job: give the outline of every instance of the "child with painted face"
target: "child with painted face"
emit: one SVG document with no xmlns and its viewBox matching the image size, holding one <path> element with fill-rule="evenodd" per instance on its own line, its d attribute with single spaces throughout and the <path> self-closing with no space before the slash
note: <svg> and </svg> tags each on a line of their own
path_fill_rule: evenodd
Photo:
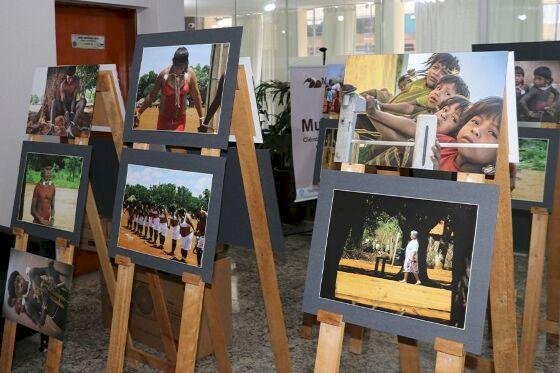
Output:
<svg viewBox="0 0 560 373">
<path fill-rule="evenodd" d="M 456 143 L 473 144 L 498 144 L 502 112 L 502 99 L 498 97 L 488 97 L 477 102 L 465 111 L 461 117 L 456 138 Z M 432 149 L 434 154 L 432 158 L 438 170 L 456 172 L 472 172 L 490 174 L 495 173 L 495 165 L 497 154 L 497 148 L 469 147 L 447 148 L 449 147 L 441 148 L 438 142 Z"/>
<path fill-rule="evenodd" d="M 525 95 L 518 100 L 518 110 L 520 115 L 520 119 L 533 120 L 550 121 L 550 117 L 554 117 L 554 112 L 559 106 L 560 100 L 559 92 L 552 86 L 553 80 L 550 68 L 543 66 L 539 66 L 534 71 L 533 85 Z M 552 103 L 549 98 L 553 96 L 554 98 Z"/>
<path fill-rule="evenodd" d="M 369 117 L 374 119 L 374 125 L 381 134 L 383 139 L 389 141 L 406 141 L 415 137 L 417 122 L 412 119 L 376 110 L 372 108 L 371 98 L 367 98 L 367 102 L 366 109 Z M 455 141 L 455 137 L 459 128 L 459 119 L 464 110 L 471 104 L 467 98 L 460 96 L 455 96 L 447 99 L 440 104 L 441 108 L 435 112 L 437 119 L 437 134 L 442 136 L 440 142 L 448 142 Z"/>
<path fill-rule="evenodd" d="M 413 118 L 420 114 L 429 114 L 438 110 L 443 101 L 451 97 L 459 95 L 468 98 L 470 94 L 469 88 L 462 78 L 456 75 L 445 75 L 439 79 L 433 90 L 427 95 L 425 99 L 417 99 L 413 101 L 398 103 L 379 104 L 381 111 L 388 111 L 395 114 L 408 115 Z"/>
</svg>

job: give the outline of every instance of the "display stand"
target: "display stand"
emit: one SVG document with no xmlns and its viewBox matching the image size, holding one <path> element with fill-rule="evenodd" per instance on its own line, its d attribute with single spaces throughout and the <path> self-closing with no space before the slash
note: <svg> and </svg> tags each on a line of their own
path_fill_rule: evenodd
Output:
<svg viewBox="0 0 560 373">
<path fill-rule="evenodd" d="M 546 285 L 547 289 L 546 294 L 546 320 L 541 322 L 541 328 L 547 332 L 547 343 L 557 346 L 559 341 L 560 303 L 560 295 L 558 291 L 560 287 L 560 162 L 557 162 L 556 172 L 556 176 L 552 208 L 548 223 L 546 250 L 547 265 L 546 276 L 547 276 Z M 559 130 L 559 125 L 555 123 L 543 123 L 541 127 L 546 128 L 554 128 L 550 130 Z M 560 148 L 556 157 L 560 158 Z"/>
<path fill-rule="evenodd" d="M 128 356 L 132 364 L 136 366 L 140 362 L 158 369 L 166 371 L 173 371 L 176 357 L 176 350 L 171 327 L 160 282 L 159 276 L 155 272 L 149 274 L 150 294 L 154 303 L 154 311 L 157 317 L 159 327 L 166 358 L 162 358 L 145 352 L 134 347 L 131 335 L 125 331 L 124 338 L 127 348 Z M 119 159 L 122 150 L 123 126 L 123 114 L 120 109 L 117 93 L 118 87 L 110 71 L 99 71 L 96 92 L 96 103 L 93 120 L 94 125 L 108 125 L 111 130 L 111 135 L 114 143 L 117 156 Z M 86 204 L 86 215 L 91 228 L 102 273 L 106 285 L 110 303 L 116 308 L 115 300 L 117 291 L 115 273 L 111 264 L 107 244 L 107 239 L 103 230 L 91 184 L 88 187 L 88 194 Z M 128 272 L 123 270 L 122 278 L 126 278 Z M 118 344 L 122 339 L 118 339 L 113 343 Z M 124 352 L 122 357 L 124 365 Z M 126 318 L 128 326 L 128 314 Z M 123 338 L 121 334 L 117 337 Z M 119 300 L 123 300 L 120 296 Z"/>
<path fill-rule="evenodd" d="M 532 218 L 531 235 L 529 253 L 529 260 L 527 274 L 522 321 L 522 334 L 520 346 L 519 361 L 519 372 L 528 373 L 533 371 L 534 367 L 536 340 L 539 329 L 539 315 L 545 254 L 546 238 L 548 219 L 548 211 L 543 208 L 531 208 Z"/>
<path fill-rule="evenodd" d="M 4 319 L 4 327 L 0 359 L 0 372 L 12 372 L 12 365 L 15 342 L 17 326 L 17 322 L 8 319 Z M 15 237 L 15 250 L 26 251 L 29 237 L 22 228 L 14 228 L 13 233 Z"/>
<path fill-rule="evenodd" d="M 490 305 L 492 330 L 494 366 L 496 372 L 518 372 L 518 360 L 514 281 L 510 183 L 508 153 L 508 141 L 507 120 L 504 114 L 501 122 L 498 154 L 496 162 L 496 173 L 493 180 L 486 180 L 484 174 L 457 173 L 457 181 L 463 182 L 482 183 L 487 182 L 497 185 L 500 191 L 498 205 L 497 218 L 490 284 Z M 435 342 L 434 348 L 437 352 L 436 372 L 463 372 L 466 360 L 482 369 L 487 369 L 492 366 L 487 360 L 474 356 L 466 359 L 462 343 L 448 341 L 438 338 Z M 420 360 L 416 340 L 398 336 L 401 370 L 406 373 L 413 373 L 420 372 Z M 330 365 L 326 371 L 337 372 L 341 350 L 336 346 L 332 346 L 325 333 L 319 335 L 316 365 L 316 372 L 320 351 L 322 356 L 328 355 Z M 357 164 L 341 164 L 341 172 L 365 172 L 365 165 Z M 343 330 L 342 315 L 332 315 L 328 318 L 320 320 L 321 328 L 336 316 L 336 320 L 340 320 L 339 328 Z M 402 171 L 377 168 L 377 174 L 385 174 L 400 175 Z M 310 335 L 310 325 L 309 318 L 304 317 L 304 326 L 300 333 Z M 324 315 L 325 310 L 319 310 L 318 314 Z M 503 113 L 507 112 L 504 102 Z M 325 361 L 322 357 L 321 362 Z"/>
<path fill-rule="evenodd" d="M 236 135 L 237 146 L 239 154 L 242 176 L 263 293 L 277 370 L 283 372 L 291 372 L 291 366 L 288 351 L 287 339 L 279 294 L 265 209 L 252 132 L 249 128 L 249 116 L 250 104 L 244 68 L 239 66 L 237 78 L 238 82 L 232 118 L 232 134 Z M 219 372 L 230 372 L 231 368 L 224 331 L 222 327 L 215 293 L 210 285 L 203 282 L 199 276 L 184 273 L 182 277 L 185 284 L 179 341 L 175 368 L 176 372 L 194 372 L 198 339 L 202 310 L 208 319 L 208 325 Z M 134 265 L 128 257 L 117 256 L 116 262 L 119 268 L 119 274 L 117 279 L 107 368 L 109 372 L 122 372 L 126 346 L 126 338 L 134 269 Z M 202 149 L 200 154 L 210 156 L 220 156 L 220 149 Z M 134 148 L 146 148 L 147 144 L 135 144 Z"/>
<path fill-rule="evenodd" d="M 15 334 L 17 327 L 17 323 L 5 318 L 5 323 L 0 360 L 0 371 L 5 372 L 11 371 L 15 341 Z M 49 337 L 47 357 L 45 365 L 45 371 L 51 373 L 59 372 L 62 355 L 63 342 L 53 337 Z M 66 264 L 72 265 L 74 257 L 74 246 L 69 244 L 68 240 L 61 238 L 56 238 L 55 243 L 56 250 L 59 254 L 56 260 Z M 23 229 L 18 228 L 14 228 L 13 233 L 16 237 L 15 245 L 15 249 L 23 251 L 27 251 L 28 235 Z M 87 139 L 78 138 L 73 142 L 77 145 L 87 145 L 88 141 Z M 30 135 L 30 140 L 41 142 L 43 137 L 39 135 Z"/>
</svg>

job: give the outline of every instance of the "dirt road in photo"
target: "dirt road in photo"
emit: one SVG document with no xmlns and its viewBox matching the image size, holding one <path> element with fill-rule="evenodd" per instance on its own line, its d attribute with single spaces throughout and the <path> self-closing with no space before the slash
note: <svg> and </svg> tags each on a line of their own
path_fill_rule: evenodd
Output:
<svg viewBox="0 0 560 373">
<path fill-rule="evenodd" d="M 56 187 L 55 204 L 55 218 L 53 228 L 61 229 L 62 230 L 72 232 L 74 231 L 75 221 L 76 207 L 78 195 L 78 189 L 57 188 Z M 34 189 L 36 184 L 31 184 L 27 183 L 25 187 L 23 210 L 22 220 L 28 222 L 33 222 L 33 218 L 31 214 L 31 205 Z"/>
</svg>

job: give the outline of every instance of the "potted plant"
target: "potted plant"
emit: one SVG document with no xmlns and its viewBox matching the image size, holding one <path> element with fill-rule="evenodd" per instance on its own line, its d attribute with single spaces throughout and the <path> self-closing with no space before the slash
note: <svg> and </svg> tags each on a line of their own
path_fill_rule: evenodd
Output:
<svg viewBox="0 0 560 373">
<path fill-rule="evenodd" d="M 281 217 L 284 222 L 291 223 L 297 223 L 303 219 L 304 210 L 293 202 L 296 194 L 293 170 L 291 135 L 291 126 L 290 83 L 277 80 L 264 81 L 256 87 L 255 91 L 257 104 L 261 121 L 261 126 L 263 137 L 263 147 L 270 150 L 277 195 Z"/>
</svg>

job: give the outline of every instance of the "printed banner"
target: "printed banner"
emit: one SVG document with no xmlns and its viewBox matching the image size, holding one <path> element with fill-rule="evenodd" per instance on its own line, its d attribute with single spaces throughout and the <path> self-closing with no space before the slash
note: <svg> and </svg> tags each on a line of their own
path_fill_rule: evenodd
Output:
<svg viewBox="0 0 560 373">
<path fill-rule="evenodd" d="M 324 80 L 326 67 L 290 67 L 291 109 L 292 149 L 296 191 L 296 202 L 318 198 L 318 186 L 313 184 L 313 174 L 315 161 L 317 141 L 319 133 L 319 122 L 323 115 L 323 98 L 325 93 Z"/>
</svg>

